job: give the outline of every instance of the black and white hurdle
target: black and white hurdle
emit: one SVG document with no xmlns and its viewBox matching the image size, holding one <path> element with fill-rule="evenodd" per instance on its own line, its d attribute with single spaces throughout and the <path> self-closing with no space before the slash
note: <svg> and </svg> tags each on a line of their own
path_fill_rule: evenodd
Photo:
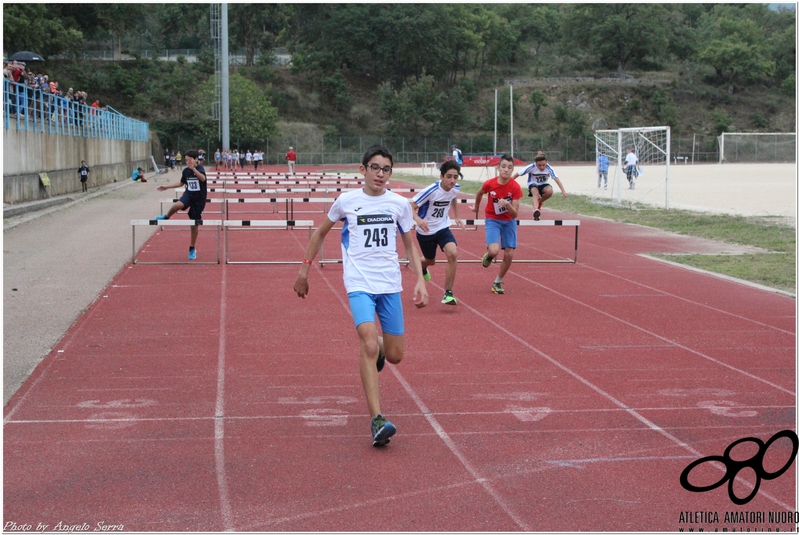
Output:
<svg viewBox="0 0 799 535">
<path fill-rule="evenodd" d="M 132 230 L 132 257 L 131 259 L 133 264 L 148 264 L 152 265 L 161 264 L 220 264 L 221 234 L 222 220 L 198 220 L 176 219 L 170 219 L 168 220 L 131 220 Z M 136 226 L 156 226 L 160 228 L 166 227 L 177 226 L 191 227 L 192 226 L 215 226 L 217 230 L 217 243 L 216 262 L 191 260 L 183 261 L 143 262 L 136 260 L 136 243 L 135 232 Z"/>
<path fill-rule="evenodd" d="M 514 258 L 513 263 L 577 263 L 578 241 L 578 231 L 580 224 L 580 220 L 517 220 L 517 226 L 546 227 L 575 227 L 574 255 L 574 259 L 518 259 Z M 320 250 L 320 254 L 319 261 L 320 265 L 342 263 L 342 259 L 328 259 L 324 258 L 324 242 Z M 476 227 L 485 225 L 485 220 L 465 219 L 464 224 L 468 227 Z M 483 261 L 477 260 L 463 259 L 459 258 L 457 263 L 478 263 Z M 450 228 L 457 231 L 459 227 L 453 223 Z M 407 258 L 399 260 L 402 263 L 408 263 Z M 333 227 L 333 230 L 341 230 L 341 227 Z M 496 263 L 499 261 L 495 258 L 493 262 Z"/>
<path fill-rule="evenodd" d="M 514 257 L 513 263 L 577 263 L 578 241 L 578 231 L 580 224 L 580 220 L 522 220 L 516 219 L 517 226 L 550 227 L 574 227 L 575 231 L 574 238 L 574 259 L 548 260 L 543 259 L 535 260 L 518 260 Z M 468 219 L 463 222 L 468 226 L 485 226 L 485 220 L 472 220 Z M 475 263 L 482 262 L 482 260 L 478 260 L 458 259 L 458 262 L 469 263 Z M 496 263 L 499 261 L 495 258 L 493 262 Z"/>
</svg>

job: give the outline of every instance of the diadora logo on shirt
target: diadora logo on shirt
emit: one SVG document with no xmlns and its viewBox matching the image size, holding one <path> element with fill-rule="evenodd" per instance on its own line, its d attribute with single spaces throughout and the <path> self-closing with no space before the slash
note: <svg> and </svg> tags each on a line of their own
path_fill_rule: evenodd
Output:
<svg viewBox="0 0 799 535">
<path fill-rule="evenodd" d="M 394 223 L 394 219 L 392 215 L 375 214 L 377 215 L 362 215 L 357 217 L 357 225 L 368 225 L 381 224 Z"/>
<path fill-rule="evenodd" d="M 437 201 L 433 202 L 434 207 L 435 206 L 438 207 L 448 206 L 450 203 L 450 201 Z"/>
</svg>

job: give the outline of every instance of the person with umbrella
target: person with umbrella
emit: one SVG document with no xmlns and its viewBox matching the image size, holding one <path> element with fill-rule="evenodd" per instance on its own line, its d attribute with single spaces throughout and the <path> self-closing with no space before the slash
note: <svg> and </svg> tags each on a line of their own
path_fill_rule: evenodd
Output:
<svg viewBox="0 0 799 535">
<path fill-rule="evenodd" d="M 26 51 L 20 51 L 9 56 L 8 60 L 12 61 L 27 62 L 44 62 L 45 60 L 41 55 L 34 52 Z"/>
</svg>

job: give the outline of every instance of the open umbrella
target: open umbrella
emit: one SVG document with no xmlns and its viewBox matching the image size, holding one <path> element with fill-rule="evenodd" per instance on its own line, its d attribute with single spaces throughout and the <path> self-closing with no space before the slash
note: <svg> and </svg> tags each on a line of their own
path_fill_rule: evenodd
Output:
<svg viewBox="0 0 799 535">
<path fill-rule="evenodd" d="M 44 58 L 39 54 L 33 52 L 27 51 L 23 51 L 12 54 L 7 60 L 14 61 L 35 62 L 39 61 L 44 62 Z"/>
</svg>

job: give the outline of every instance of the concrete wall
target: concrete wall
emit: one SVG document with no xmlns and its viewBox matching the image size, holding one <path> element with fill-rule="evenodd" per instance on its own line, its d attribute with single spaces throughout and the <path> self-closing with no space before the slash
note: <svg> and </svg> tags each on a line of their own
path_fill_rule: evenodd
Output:
<svg viewBox="0 0 799 535">
<path fill-rule="evenodd" d="M 3 131 L 3 202 L 9 204 L 31 201 L 81 191 L 77 170 L 82 159 L 90 166 L 89 188 L 129 178 L 135 168 L 141 167 L 146 171 L 152 171 L 151 157 L 155 148 L 161 149 L 157 139 L 151 132 L 151 140 L 146 142 L 69 136 L 18 130 L 13 126 Z M 51 183 L 49 194 L 41 184 L 39 175 L 42 171 L 47 173 Z"/>
</svg>

